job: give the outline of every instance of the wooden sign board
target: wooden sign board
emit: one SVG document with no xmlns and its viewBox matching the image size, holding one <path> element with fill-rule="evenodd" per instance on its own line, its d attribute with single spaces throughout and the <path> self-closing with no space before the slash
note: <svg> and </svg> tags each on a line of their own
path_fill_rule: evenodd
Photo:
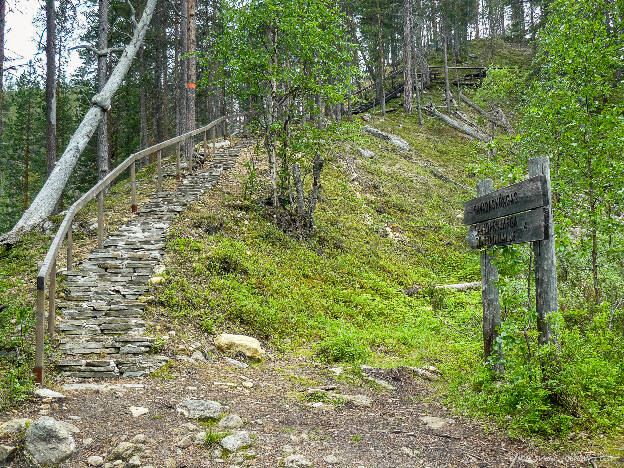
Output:
<svg viewBox="0 0 624 468">
<path fill-rule="evenodd" d="M 549 209 L 542 207 L 532 210 L 471 225 L 466 238 L 471 248 L 477 249 L 482 247 L 511 245 L 512 244 L 545 240 L 549 238 Z"/>
<path fill-rule="evenodd" d="M 464 224 L 470 225 L 476 223 L 530 210 L 548 205 L 550 201 L 545 177 L 540 175 L 489 193 L 483 196 L 470 200 L 464 204 Z"/>
</svg>

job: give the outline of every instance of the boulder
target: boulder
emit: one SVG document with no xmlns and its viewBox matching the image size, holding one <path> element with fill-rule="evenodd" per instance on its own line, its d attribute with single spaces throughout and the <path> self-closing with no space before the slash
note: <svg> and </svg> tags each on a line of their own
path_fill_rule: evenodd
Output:
<svg viewBox="0 0 624 468">
<path fill-rule="evenodd" d="M 222 409 L 222 405 L 216 401 L 193 399 L 189 398 L 182 401 L 176 408 L 178 412 L 190 419 L 217 419 L 221 415 Z"/>
<path fill-rule="evenodd" d="M 251 439 L 247 431 L 237 431 L 230 435 L 225 437 L 219 442 L 221 446 L 226 450 L 233 452 L 245 447 L 251 445 Z"/>
<path fill-rule="evenodd" d="M 240 416 L 234 414 L 232 415 L 228 415 L 223 418 L 219 421 L 218 426 L 225 429 L 238 429 L 243 427 L 243 422 Z"/>
<path fill-rule="evenodd" d="M 243 335 L 221 334 L 215 338 L 214 342 L 218 349 L 225 352 L 235 353 L 241 353 L 250 358 L 259 360 L 263 358 L 265 354 L 265 352 L 260 343 L 257 339 Z"/>
<path fill-rule="evenodd" d="M 26 430 L 25 447 L 26 452 L 30 454 L 37 463 L 41 465 L 52 465 L 60 463 L 66 460 L 72 456 L 76 449 L 76 444 L 72 435 L 64 423 L 47 416 L 42 416 L 31 424 Z"/>
</svg>

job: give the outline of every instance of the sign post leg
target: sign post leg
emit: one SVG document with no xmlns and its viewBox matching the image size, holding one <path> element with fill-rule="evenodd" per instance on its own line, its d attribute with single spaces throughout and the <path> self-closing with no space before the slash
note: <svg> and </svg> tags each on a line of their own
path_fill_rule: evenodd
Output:
<svg viewBox="0 0 624 468">
<path fill-rule="evenodd" d="M 533 247 L 535 255 L 536 310 L 539 335 L 538 341 L 540 345 L 548 343 L 556 343 L 557 340 L 548 317 L 558 310 L 556 266 L 554 228 L 552 214 L 550 176 L 549 157 L 540 157 L 529 160 L 529 176 L 545 175 L 546 185 L 549 201 L 547 206 L 548 214 L 548 226 L 549 234 L 548 239 L 534 242 Z"/>
<path fill-rule="evenodd" d="M 486 361 L 493 352 L 497 353 L 499 358 L 502 357 L 500 349 L 495 349 L 495 345 L 501 323 L 500 301 L 498 288 L 495 283 L 499 280 L 497 267 L 492 262 L 492 256 L 483 251 L 481 255 L 482 292 L 483 312 L 483 331 L 484 353 Z M 491 179 L 485 179 L 478 182 L 477 187 L 477 193 L 479 197 L 493 191 L 493 183 Z M 501 363 L 494 364 L 495 373 L 500 374 L 504 371 Z"/>
</svg>

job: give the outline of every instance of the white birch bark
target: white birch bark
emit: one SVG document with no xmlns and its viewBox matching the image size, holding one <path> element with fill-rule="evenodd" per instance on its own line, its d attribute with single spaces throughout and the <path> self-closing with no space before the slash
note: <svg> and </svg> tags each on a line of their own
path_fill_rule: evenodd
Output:
<svg viewBox="0 0 624 468">
<path fill-rule="evenodd" d="M 156 5 L 156 0 L 148 0 L 141 18 L 136 27 L 132 39 L 128 44 L 106 83 L 100 92 L 92 98 L 92 105 L 71 138 L 66 149 L 42 188 L 31 204 L 11 231 L 0 239 L 0 244 L 15 243 L 22 234 L 32 229 L 52 213 L 79 157 L 93 135 L 105 111 L 110 109 L 113 96 L 122 83 L 144 39 Z"/>
</svg>

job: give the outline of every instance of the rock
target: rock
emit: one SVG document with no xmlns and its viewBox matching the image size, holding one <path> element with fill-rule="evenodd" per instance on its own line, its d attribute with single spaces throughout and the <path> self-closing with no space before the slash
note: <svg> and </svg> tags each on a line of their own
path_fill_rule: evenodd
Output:
<svg viewBox="0 0 624 468">
<path fill-rule="evenodd" d="M 179 413 L 190 419 L 216 419 L 221 415 L 222 409 L 222 405 L 216 401 L 192 399 L 189 398 L 182 401 L 176 408 Z"/>
<path fill-rule="evenodd" d="M 140 467 L 141 463 L 140 458 L 136 455 L 132 457 L 131 457 L 129 461 L 128 462 L 128 466 L 131 467 L 136 468 Z"/>
<path fill-rule="evenodd" d="M 206 360 L 202 352 L 198 350 L 192 354 L 191 358 L 196 361 L 204 361 Z"/>
<path fill-rule="evenodd" d="M 232 365 L 236 367 L 244 368 L 248 368 L 250 366 L 247 364 L 242 362 L 235 359 L 230 358 L 228 357 L 224 357 L 225 361 Z"/>
<path fill-rule="evenodd" d="M 443 418 L 432 416 L 426 416 L 418 418 L 425 424 L 431 429 L 439 429 L 445 426 L 445 425 L 454 423 L 454 420 L 447 418 Z"/>
<path fill-rule="evenodd" d="M 131 440 L 131 442 L 137 444 L 141 444 L 145 442 L 146 440 L 146 436 L 143 434 L 136 434 Z"/>
<path fill-rule="evenodd" d="M 160 284 L 164 282 L 164 277 L 160 276 L 154 276 L 149 280 L 150 284 L 155 285 L 156 285 Z"/>
<path fill-rule="evenodd" d="M 62 399 L 66 398 L 64 394 L 46 388 L 42 388 L 35 391 L 35 395 L 41 398 L 52 399 Z"/>
<path fill-rule="evenodd" d="M 367 122 L 370 122 L 372 119 L 371 115 L 369 113 L 365 113 L 361 115 L 362 119 L 363 120 Z"/>
<path fill-rule="evenodd" d="M 401 447 L 401 452 L 406 455 L 411 457 L 414 456 L 414 450 L 411 449 L 407 447 Z"/>
<path fill-rule="evenodd" d="M 0 445 L 0 465 L 1 465 L 7 462 L 12 458 L 15 453 L 18 447 L 5 445 Z"/>
<path fill-rule="evenodd" d="M 176 462 L 174 459 L 170 458 L 168 458 L 165 462 L 165 467 L 168 468 L 176 468 Z"/>
<path fill-rule="evenodd" d="M 136 444 L 129 442 L 121 442 L 113 449 L 109 455 L 109 459 L 116 460 L 127 460 L 131 458 L 140 448 Z"/>
<path fill-rule="evenodd" d="M 293 446 L 289 445 L 285 445 L 282 447 L 282 451 L 287 454 L 292 454 L 295 450 Z"/>
<path fill-rule="evenodd" d="M 132 406 L 128 408 L 130 412 L 134 418 L 147 414 L 149 411 L 147 408 L 143 407 L 138 407 Z"/>
<path fill-rule="evenodd" d="M 340 463 L 340 459 L 337 457 L 333 455 L 329 455 L 325 457 L 324 456 L 323 461 L 326 463 L 330 465 Z"/>
<path fill-rule="evenodd" d="M 4 422 L 0 427 L 0 436 L 14 436 L 18 435 L 26 430 L 27 426 L 31 424 L 33 420 L 26 418 L 17 418 Z"/>
<path fill-rule="evenodd" d="M 31 424 L 26 430 L 25 449 L 39 465 L 51 465 L 60 463 L 72 456 L 76 449 L 76 443 L 71 433 L 64 424 L 48 416 L 42 416 Z"/>
<path fill-rule="evenodd" d="M 187 448 L 193 444 L 194 438 L 192 435 L 185 435 L 181 440 L 176 443 L 176 446 L 181 448 L 183 449 Z"/>
<path fill-rule="evenodd" d="M 104 465 L 104 460 L 102 457 L 98 456 L 91 456 L 87 459 L 87 463 L 89 466 L 96 467 L 100 467 Z"/>
<path fill-rule="evenodd" d="M 375 155 L 373 151 L 363 148 L 358 148 L 358 150 L 361 156 L 366 159 L 370 159 L 374 157 Z"/>
<path fill-rule="evenodd" d="M 219 442 L 221 446 L 226 450 L 233 452 L 245 447 L 251 445 L 251 439 L 247 431 L 237 431 L 233 434 L 225 437 Z"/>
<path fill-rule="evenodd" d="M 388 141 L 392 144 L 398 148 L 403 151 L 410 151 L 410 147 L 408 143 L 403 139 L 395 135 L 389 134 L 382 131 L 376 128 L 365 125 L 363 128 L 363 130 L 378 138 Z"/>
<path fill-rule="evenodd" d="M 154 275 L 157 277 L 161 276 L 164 272 L 166 268 L 164 265 L 160 264 L 158 265 L 156 265 L 153 270 Z"/>
<path fill-rule="evenodd" d="M 396 390 L 396 387 L 384 380 L 369 376 L 364 376 L 365 379 L 370 381 L 386 389 L 391 391 Z"/>
<path fill-rule="evenodd" d="M 243 381 L 241 385 L 246 388 L 252 388 L 254 385 L 254 383 L 250 381 Z"/>
<path fill-rule="evenodd" d="M 221 334 L 215 338 L 214 342 L 218 349 L 222 351 L 234 353 L 242 353 L 249 358 L 259 360 L 263 358 L 265 354 L 265 352 L 260 343 L 257 339 L 243 335 Z"/>
<path fill-rule="evenodd" d="M 228 415 L 223 418 L 219 421 L 218 426 L 225 429 L 235 429 L 242 428 L 244 424 L 242 420 L 239 415 L 231 414 L 233 415 Z"/>
<path fill-rule="evenodd" d="M 290 455 L 284 459 L 284 466 L 288 468 L 302 468 L 311 467 L 313 464 L 302 455 L 298 454 L 294 454 Z"/>
<path fill-rule="evenodd" d="M 205 443 L 206 439 L 206 431 L 201 431 L 197 433 L 196 433 L 194 437 L 194 441 L 195 445 L 202 445 Z"/>
<path fill-rule="evenodd" d="M 363 395 L 358 394 L 354 395 L 339 395 L 338 397 L 349 403 L 353 404 L 354 406 L 361 407 L 368 407 L 372 406 L 372 400 L 370 397 Z"/>
<path fill-rule="evenodd" d="M 117 460 L 115 461 L 114 461 L 112 466 L 114 467 L 121 468 L 125 468 L 126 465 L 124 461 L 122 460 Z"/>
</svg>

